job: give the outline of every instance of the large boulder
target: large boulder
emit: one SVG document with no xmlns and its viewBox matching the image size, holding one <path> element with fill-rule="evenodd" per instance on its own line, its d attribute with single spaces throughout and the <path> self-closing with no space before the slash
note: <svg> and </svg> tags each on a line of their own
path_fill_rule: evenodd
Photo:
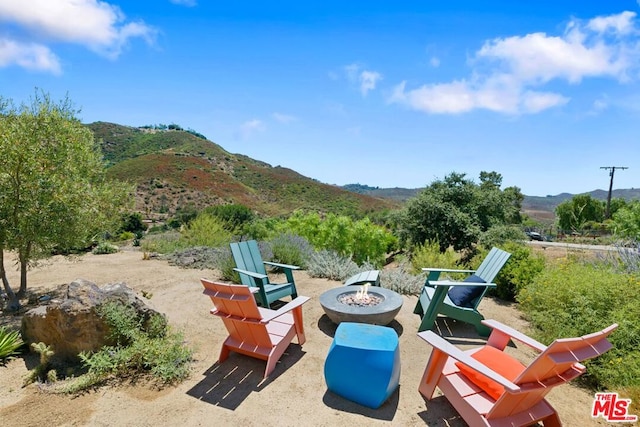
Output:
<svg viewBox="0 0 640 427">
<path fill-rule="evenodd" d="M 42 342 L 51 346 L 55 353 L 54 358 L 59 361 L 68 360 L 77 360 L 78 354 L 83 351 L 96 351 L 105 345 L 111 345 L 115 344 L 110 340 L 110 328 L 97 313 L 96 307 L 109 301 L 118 301 L 132 306 L 145 323 L 151 316 L 160 315 L 140 298 L 124 283 L 107 284 L 101 288 L 94 283 L 83 279 L 78 279 L 67 285 L 62 299 L 54 299 L 25 313 L 22 320 L 22 337 L 28 344 Z"/>
</svg>

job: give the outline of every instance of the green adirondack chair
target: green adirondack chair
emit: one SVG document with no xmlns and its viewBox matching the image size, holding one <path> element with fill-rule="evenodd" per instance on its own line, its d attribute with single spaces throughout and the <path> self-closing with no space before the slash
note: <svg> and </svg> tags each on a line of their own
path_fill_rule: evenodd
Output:
<svg viewBox="0 0 640 427">
<path fill-rule="evenodd" d="M 230 244 L 232 255 L 236 264 L 234 270 L 238 272 L 242 283 L 247 286 L 259 288 L 254 294 L 255 298 L 258 304 L 266 308 L 270 308 L 271 304 L 281 298 L 289 296 L 293 299 L 297 297 L 297 292 L 292 271 L 298 269 L 298 266 L 289 265 L 271 262 L 263 261 L 256 240 L 249 240 Z M 287 283 L 278 284 L 270 283 L 265 266 L 266 265 L 279 268 L 283 271 L 287 280 Z"/>
<path fill-rule="evenodd" d="M 425 284 L 415 308 L 413 312 L 421 317 L 419 332 L 431 329 L 434 325 L 438 314 L 474 325 L 481 336 L 489 336 L 490 329 L 481 323 L 484 318 L 477 308 L 489 287 L 497 286 L 493 281 L 511 255 L 510 253 L 494 247 L 490 251 L 477 270 L 466 270 L 431 268 L 423 268 L 428 274 Z M 439 281 L 439 275 L 443 273 L 465 273 L 470 274 L 463 282 L 449 281 Z"/>
</svg>

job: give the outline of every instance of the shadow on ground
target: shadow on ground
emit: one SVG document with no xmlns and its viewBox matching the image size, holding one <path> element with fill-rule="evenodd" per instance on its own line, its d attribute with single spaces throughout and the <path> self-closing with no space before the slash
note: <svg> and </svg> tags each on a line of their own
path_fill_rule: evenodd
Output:
<svg viewBox="0 0 640 427">
<path fill-rule="evenodd" d="M 207 403 L 234 411 L 251 393 L 261 391 L 302 358 L 305 353 L 299 345 L 291 344 L 287 349 L 277 364 L 275 369 L 267 379 L 263 378 L 266 362 L 261 360 L 234 353 L 230 354 L 229 358 L 221 364 L 217 362 L 203 373 L 204 378 L 187 392 L 188 395 Z"/>
<path fill-rule="evenodd" d="M 426 410 L 418 413 L 418 416 L 424 421 L 426 425 L 435 427 L 439 426 L 454 427 L 467 427 L 468 425 L 460 416 L 455 409 L 444 396 L 438 396 L 431 400 L 425 400 Z"/>
<path fill-rule="evenodd" d="M 394 393 L 377 409 L 373 409 L 348 400 L 328 390 L 325 393 L 323 397 L 323 403 L 327 406 L 336 410 L 349 413 L 360 414 L 369 418 L 387 421 L 392 421 L 398 408 L 400 388 L 399 386 Z"/>
</svg>

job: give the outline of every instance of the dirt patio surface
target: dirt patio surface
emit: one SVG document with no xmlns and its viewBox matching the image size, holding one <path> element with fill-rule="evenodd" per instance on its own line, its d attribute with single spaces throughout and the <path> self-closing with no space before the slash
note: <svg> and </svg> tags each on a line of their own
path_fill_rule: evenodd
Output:
<svg viewBox="0 0 640 427">
<path fill-rule="evenodd" d="M 173 266 L 162 260 L 143 260 L 142 252 L 124 251 L 110 255 L 86 255 L 71 259 L 57 256 L 29 272 L 29 287 L 40 294 L 81 277 L 101 285 L 123 281 L 140 295 L 144 292 L 152 294 L 149 304 L 167 316 L 172 327 L 184 332 L 187 342 L 196 352 L 190 378 L 175 387 L 156 390 L 144 384 L 102 388 L 76 397 L 43 393 L 36 384 L 22 388 L 22 379 L 28 370 L 24 358 L 15 359 L 0 368 L 0 418 L 2 426 L 195 426 L 218 425 L 267 426 L 297 425 L 324 426 L 346 425 L 353 426 L 389 425 L 400 426 L 466 426 L 443 396 L 427 402 L 418 394 L 418 385 L 431 350 L 430 346 L 416 336 L 419 318 L 412 313 L 417 298 L 404 296 L 403 308 L 391 325 L 399 335 L 401 358 L 400 387 L 381 408 L 373 411 L 328 392 L 323 375 L 324 362 L 336 328 L 324 313 L 319 303 L 320 293 L 342 283 L 310 277 L 304 271 L 294 272 L 299 294 L 312 298 L 303 307 L 307 342 L 301 347 L 294 342 L 281 359 L 271 377 L 263 382 L 265 362 L 234 354 L 220 366 L 217 362 L 218 353 L 226 332 L 222 322 L 208 313 L 213 304 L 202 292 L 201 277 L 216 279 L 216 271 L 185 269 Z M 593 397 L 591 392 L 570 384 L 553 389 L 548 398 L 566 426 L 608 425 L 603 419 L 592 420 L 590 413 Z M 493 318 L 526 333 L 528 325 L 514 305 L 485 297 L 479 308 L 486 318 Z M 468 325 L 440 319 L 437 326 L 439 333 L 453 343 L 467 349 L 484 343 Z M 533 351 L 519 343 L 508 351 L 525 364 L 535 356 Z M 10 269 L 10 279 L 14 285 L 18 282 L 18 273 Z M 3 314 L 0 324 L 19 320 Z"/>
</svg>

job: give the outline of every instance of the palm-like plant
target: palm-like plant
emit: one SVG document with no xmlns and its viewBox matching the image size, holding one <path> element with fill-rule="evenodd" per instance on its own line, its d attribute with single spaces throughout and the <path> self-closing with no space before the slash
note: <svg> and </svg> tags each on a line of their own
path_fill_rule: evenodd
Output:
<svg viewBox="0 0 640 427">
<path fill-rule="evenodd" d="M 4 327 L 0 327 L 0 361 L 1 361 L 17 353 L 17 351 L 23 344 L 19 331 L 12 331 Z"/>
</svg>

